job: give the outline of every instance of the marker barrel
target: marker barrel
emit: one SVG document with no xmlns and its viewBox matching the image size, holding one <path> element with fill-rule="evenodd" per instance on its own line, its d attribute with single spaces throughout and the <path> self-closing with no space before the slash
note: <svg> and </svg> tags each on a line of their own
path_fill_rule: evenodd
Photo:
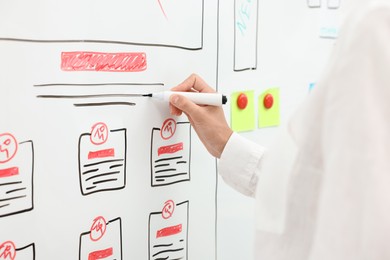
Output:
<svg viewBox="0 0 390 260">
<path fill-rule="evenodd" d="M 165 101 L 169 101 L 170 97 L 174 94 L 181 95 L 189 99 L 193 102 L 199 105 L 203 105 L 220 106 L 226 103 L 227 102 L 227 98 L 223 95 L 218 93 L 208 93 L 186 92 L 181 92 L 167 91 L 163 91 L 165 92 L 161 92 L 152 94 L 153 97 L 158 98 Z"/>
</svg>

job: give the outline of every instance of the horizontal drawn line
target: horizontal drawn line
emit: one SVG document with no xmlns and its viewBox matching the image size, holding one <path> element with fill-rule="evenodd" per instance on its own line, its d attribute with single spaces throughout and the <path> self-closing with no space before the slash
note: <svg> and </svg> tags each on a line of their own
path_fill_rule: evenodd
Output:
<svg viewBox="0 0 390 260">
<path fill-rule="evenodd" d="M 161 229 L 156 232 L 156 238 L 165 237 L 169 236 L 176 235 L 182 232 L 182 224 L 178 224 L 178 225 L 168 227 Z"/>
<path fill-rule="evenodd" d="M 115 149 L 113 148 L 107 148 L 109 149 L 105 149 L 96 151 L 90 151 L 88 154 L 88 159 L 94 159 L 110 157 L 115 157 Z"/>
<path fill-rule="evenodd" d="M 25 195 L 20 196 L 12 197 L 4 199 L 0 199 L 0 202 L 12 200 L 17 199 L 23 198 L 28 196 Z"/>
<path fill-rule="evenodd" d="M 168 169 L 166 169 L 155 171 L 156 174 L 162 172 L 176 171 L 178 169 L 172 168 Z"/>
<path fill-rule="evenodd" d="M 116 159 L 112 160 L 107 160 L 94 163 L 86 164 L 83 166 L 86 167 L 93 166 L 106 163 L 116 162 L 120 161 L 124 161 L 124 159 Z"/>
<path fill-rule="evenodd" d="M 99 169 L 96 168 L 96 169 L 89 170 L 82 173 L 82 175 L 84 175 L 94 172 L 98 171 Z"/>
<path fill-rule="evenodd" d="M 158 255 L 163 253 L 174 252 L 182 251 L 184 248 L 180 248 L 178 249 L 174 249 L 161 251 L 153 255 L 152 257 L 154 257 Z"/>
<path fill-rule="evenodd" d="M 188 162 L 186 161 L 180 161 L 176 162 L 176 164 L 184 164 Z"/>
<path fill-rule="evenodd" d="M 2 208 L 10 205 L 9 202 L 8 204 L 0 205 L 0 208 Z"/>
<path fill-rule="evenodd" d="M 10 190 L 5 193 L 7 194 L 19 191 L 24 190 L 26 190 L 26 188 L 20 188 L 18 189 Z"/>
<path fill-rule="evenodd" d="M 119 179 L 116 178 L 112 178 L 114 179 L 110 179 L 98 181 L 93 182 L 94 185 L 107 182 L 117 181 Z"/>
<path fill-rule="evenodd" d="M 171 164 L 167 163 L 169 164 L 161 164 L 153 166 L 155 167 L 155 168 L 168 166 Z"/>
<path fill-rule="evenodd" d="M 97 178 L 104 176 L 119 174 L 120 172 L 121 171 L 117 171 L 113 172 L 109 172 L 96 175 L 90 177 L 84 180 L 86 181 Z"/>
<path fill-rule="evenodd" d="M 164 179 L 155 179 L 156 182 L 164 182 L 166 180 Z"/>
<path fill-rule="evenodd" d="M 168 260 L 169 258 L 169 256 L 162 258 L 157 258 L 153 260 Z M 171 259 L 174 260 L 178 260 L 182 259 L 182 257 L 178 259 Z"/>
<path fill-rule="evenodd" d="M 174 244 L 172 243 L 168 244 L 160 244 L 152 246 L 155 248 L 162 247 L 166 247 L 171 246 Z"/>
<path fill-rule="evenodd" d="M 143 94 L 96 94 L 94 95 L 38 95 L 35 97 L 40 98 L 59 99 L 73 99 L 92 98 L 98 98 L 117 97 L 144 97 Z"/>
<path fill-rule="evenodd" d="M 123 164 L 118 164 L 114 165 L 111 165 L 109 168 L 111 169 L 123 166 Z"/>
<path fill-rule="evenodd" d="M 0 183 L 0 186 L 12 185 L 17 184 L 21 184 L 22 182 L 23 181 L 20 181 L 16 182 L 12 182 L 4 183 Z"/>
<path fill-rule="evenodd" d="M 100 106 L 114 106 L 118 105 L 131 106 L 135 106 L 136 104 L 137 103 L 127 102 L 104 102 L 102 103 L 78 103 L 73 105 L 76 107 L 83 107 Z"/>
<path fill-rule="evenodd" d="M 89 186 L 91 187 L 86 187 L 86 190 L 90 190 L 96 188 L 96 186 Z"/>
<path fill-rule="evenodd" d="M 156 160 L 155 159 L 155 163 L 157 163 L 163 161 L 174 160 L 183 158 L 183 156 L 177 156 L 179 157 L 174 157 L 164 158 Z"/>
<path fill-rule="evenodd" d="M 144 46 L 159 47 L 174 48 L 192 51 L 196 51 L 204 49 L 202 48 L 204 47 L 199 47 L 193 48 L 175 45 L 160 44 L 142 43 L 130 42 L 120 41 L 98 40 L 90 40 L 86 39 L 82 40 L 41 40 L 36 39 L 16 38 L 0 38 L 0 41 L 11 41 L 20 42 L 41 43 L 91 43 L 118 44 L 125 45 Z"/>
<path fill-rule="evenodd" d="M 37 87 L 46 87 L 65 86 L 77 86 L 75 87 L 84 86 L 164 86 L 164 83 L 84 83 L 74 83 L 76 84 L 68 83 L 52 83 L 50 84 L 36 84 L 32 86 Z"/>
<path fill-rule="evenodd" d="M 163 178 L 175 177 L 177 176 L 186 175 L 189 173 L 177 173 L 179 174 L 165 175 L 155 176 L 156 179 Z"/>
</svg>

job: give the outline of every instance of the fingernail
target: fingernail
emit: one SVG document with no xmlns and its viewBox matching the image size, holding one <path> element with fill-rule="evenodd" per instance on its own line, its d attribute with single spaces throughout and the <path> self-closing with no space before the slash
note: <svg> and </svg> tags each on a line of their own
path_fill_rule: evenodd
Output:
<svg viewBox="0 0 390 260">
<path fill-rule="evenodd" d="M 173 104 L 177 104 L 177 103 L 179 99 L 180 98 L 176 95 L 174 96 L 173 96 L 171 101 Z"/>
</svg>

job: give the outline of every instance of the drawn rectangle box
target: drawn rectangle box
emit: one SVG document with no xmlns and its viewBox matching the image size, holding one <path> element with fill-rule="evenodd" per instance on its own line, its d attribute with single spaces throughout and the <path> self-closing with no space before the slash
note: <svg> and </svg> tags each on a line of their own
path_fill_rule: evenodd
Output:
<svg viewBox="0 0 390 260">
<path fill-rule="evenodd" d="M 234 71 L 240 71 L 252 69 L 257 69 L 257 48 L 258 26 L 258 0 L 251 1 L 243 0 L 235 0 L 235 24 L 234 31 L 235 29 L 234 52 Z"/>
<path fill-rule="evenodd" d="M 35 260 L 35 244 L 33 243 L 23 247 L 20 247 L 16 248 L 16 246 L 14 242 L 10 241 L 6 241 L 1 244 L 0 245 L 0 259 L 9 260 Z"/>
<path fill-rule="evenodd" d="M 92 240 L 90 235 L 91 231 L 85 232 L 80 235 L 79 248 L 79 260 L 96 260 L 100 259 L 109 260 L 122 260 L 122 254 L 123 256 L 122 247 L 122 226 L 120 218 L 116 218 L 111 220 L 106 223 L 106 229 L 103 236 L 96 241 Z"/>
<path fill-rule="evenodd" d="M 149 216 L 149 260 L 166 259 L 173 259 L 188 260 L 188 236 L 189 214 L 189 201 L 184 201 L 175 205 L 175 209 L 171 216 L 168 217 L 164 216 L 164 209 L 160 212 L 152 212 Z"/>
<path fill-rule="evenodd" d="M 79 167 L 80 187 L 83 195 L 87 195 L 98 192 L 123 189 L 126 183 L 126 162 L 127 146 L 126 129 L 115 129 L 110 131 L 108 141 L 99 147 L 90 142 L 91 133 L 83 133 L 79 139 Z"/>
<path fill-rule="evenodd" d="M 0 170 L 2 173 L 0 176 L 0 217 L 3 217 L 21 213 L 32 210 L 34 206 L 33 194 L 34 166 L 34 149 L 32 141 L 27 141 L 23 142 L 20 142 L 18 151 L 14 158 L 8 162 L 0 165 Z"/>
<path fill-rule="evenodd" d="M 151 142 L 151 187 L 170 185 L 176 183 L 190 180 L 190 170 L 191 148 L 191 127 L 189 122 L 178 122 L 177 124 L 175 134 L 167 140 L 165 140 L 161 137 L 160 128 L 153 128 Z"/>
</svg>

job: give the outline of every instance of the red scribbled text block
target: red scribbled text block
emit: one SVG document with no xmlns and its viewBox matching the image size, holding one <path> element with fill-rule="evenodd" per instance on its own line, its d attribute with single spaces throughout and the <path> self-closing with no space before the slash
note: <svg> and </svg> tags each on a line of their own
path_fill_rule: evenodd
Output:
<svg viewBox="0 0 390 260">
<path fill-rule="evenodd" d="M 146 70 L 147 64 L 146 54 L 142 52 L 122 53 L 111 53 L 89 52 L 62 52 L 61 57 L 61 69 L 65 71 L 95 71 L 118 72 L 138 72 Z"/>
</svg>

